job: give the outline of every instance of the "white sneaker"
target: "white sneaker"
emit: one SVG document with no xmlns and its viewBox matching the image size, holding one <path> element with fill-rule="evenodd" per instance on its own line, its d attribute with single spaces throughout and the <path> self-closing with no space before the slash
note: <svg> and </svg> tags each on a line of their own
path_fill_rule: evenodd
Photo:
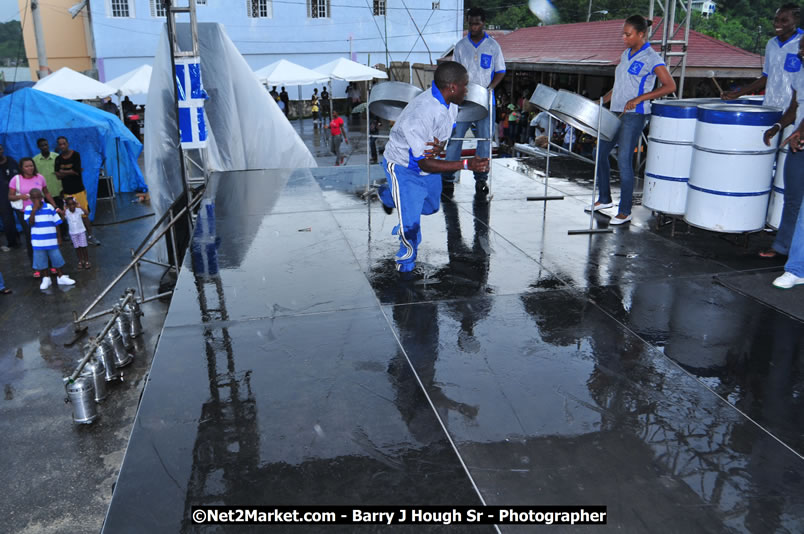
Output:
<svg viewBox="0 0 804 534">
<path fill-rule="evenodd" d="M 58 285 L 68 285 L 66 286 L 74 285 L 75 281 L 68 276 L 66 275 L 62 275 L 57 278 L 57 281 Z"/>
<path fill-rule="evenodd" d="M 595 203 L 594 210 L 594 211 L 598 211 L 610 208 L 614 206 L 614 202 L 611 202 L 607 203 Z M 584 211 L 588 213 L 592 210 L 588 207 L 586 207 Z"/>
<path fill-rule="evenodd" d="M 44 274 L 42 281 L 40 285 L 40 290 L 44 290 L 48 289 L 51 285 L 51 280 L 49 276 L 45 275 Z"/>
<path fill-rule="evenodd" d="M 619 225 L 627 223 L 631 221 L 632 219 L 632 215 L 630 214 L 623 218 L 619 218 L 619 215 L 611 218 L 609 222 L 610 225 Z"/>
<path fill-rule="evenodd" d="M 804 284 L 804 277 L 798 277 L 792 273 L 786 272 L 780 276 L 773 281 L 773 285 L 778 288 L 784 289 L 788 289 L 798 285 Z"/>
</svg>

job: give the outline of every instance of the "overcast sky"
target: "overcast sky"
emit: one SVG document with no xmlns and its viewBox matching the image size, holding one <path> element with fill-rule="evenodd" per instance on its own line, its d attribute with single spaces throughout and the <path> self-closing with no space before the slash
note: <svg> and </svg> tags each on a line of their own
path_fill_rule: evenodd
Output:
<svg viewBox="0 0 804 534">
<path fill-rule="evenodd" d="M 6 22 L 14 19 L 19 20 L 19 6 L 17 0 L 0 0 L 0 22 Z"/>
</svg>

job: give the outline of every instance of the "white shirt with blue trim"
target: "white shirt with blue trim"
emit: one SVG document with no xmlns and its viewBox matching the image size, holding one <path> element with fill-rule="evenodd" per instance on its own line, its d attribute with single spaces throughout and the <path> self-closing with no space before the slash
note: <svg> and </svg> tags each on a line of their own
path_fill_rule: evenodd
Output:
<svg viewBox="0 0 804 534">
<path fill-rule="evenodd" d="M 500 45 L 485 32 L 483 39 L 478 43 L 473 42 L 469 35 L 457 42 L 454 48 L 453 60 L 464 66 L 468 71 L 470 83 L 474 83 L 488 88 L 496 73 L 505 73 L 506 65 Z"/>
<path fill-rule="evenodd" d="M 797 29 L 795 33 L 788 40 L 783 42 L 777 37 L 770 39 L 766 45 L 763 75 L 767 77 L 763 105 L 774 107 L 783 111 L 789 106 L 792 96 L 791 86 L 795 75 L 801 71 L 802 64 L 798 57 L 799 43 L 803 33 L 801 29 Z"/>
<path fill-rule="evenodd" d="M 454 104 L 447 104 L 434 82 L 429 90 L 425 90 L 410 102 L 402 112 L 391 130 L 388 142 L 384 151 L 385 160 L 418 172 L 422 175 L 430 174 L 421 171 L 417 162 L 423 159 L 427 144 L 437 138 L 442 142 L 450 138 L 458 113 L 458 106 Z"/>
<path fill-rule="evenodd" d="M 656 67 L 665 66 L 665 62 L 659 54 L 651 48 L 648 42 L 640 50 L 632 54 L 631 48 L 625 50 L 615 71 L 615 81 L 610 104 L 611 112 L 623 112 L 628 101 L 653 90 L 657 78 L 655 73 Z M 639 102 L 636 109 L 628 111 L 644 114 L 650 114 L 650 101 Z"/>
</svg>

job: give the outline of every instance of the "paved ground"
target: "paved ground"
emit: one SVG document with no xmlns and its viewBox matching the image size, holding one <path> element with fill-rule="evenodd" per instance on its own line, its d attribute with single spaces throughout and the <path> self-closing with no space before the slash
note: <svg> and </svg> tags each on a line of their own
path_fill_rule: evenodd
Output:
<svg viewBox="0 0 804 534">
<path fill-rule="evenodd" d="M 65 270 L 78 284 L 68 289 L 53 287 L 43 293 L 31 277 L 30 263 L 23 248 L 0 254 L 0 270 L 14 294 L 0 298 L 0 328 L 3 332 L 0 347 L 0 380 L 4 394 L 0 406 L 0 468 L 4 474 L 5 488 L 0 507 L 4 532 L 39 533 L 93 532 L 100 528 L 119 469 L 153 353 L 167 309 L 167 304 L 157 301 L 144 305 L 145 334 L 138 342 L 134 362 L 124 370 L 124 383 L 110 385 L 110 396 L 99 406 L 100 418 L 94 425 L 77 425 L 72 422 L 71 406 L 64 403 L 65 393 L 62 378 L 71 372 L 82 355 L 82 342 L 68 349 L 63 345 L 73 337 L 72 312 L 82 312 L 130 260 L 129 248 L 138 245 L 154 222 L 149 207 L 131 203 L 131 194 L 119 198 L 113 213 L 111 201 L 100 201 L 95 233 L 103 245 L 89 248 L 93 270 L 77 272 L 75 252 L 66 246 L 61 247 L 67 263 Z M 143 270 L 143 282 L 147 296 L 155 294 L 162 270 L 147 265 Z M 97 309 L 106 309 L 117 300 L 125 287 L 137 287 L 131 274 Z M 88 323 L 90 332 L 101 330 L 103 319 Z"/>
</svg>

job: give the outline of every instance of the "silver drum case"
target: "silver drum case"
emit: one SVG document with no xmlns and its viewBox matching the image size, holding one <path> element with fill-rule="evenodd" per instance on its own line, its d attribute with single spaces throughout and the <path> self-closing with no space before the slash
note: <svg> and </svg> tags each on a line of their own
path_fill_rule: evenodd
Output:
<svg viewBox="0 0 804 534">
<path fill-rule="evenodd" d="M 407 83 L 391 81 L 378 84 L 373 87 L 369 97 L 369 110 L 371 114 L 386 120 L 393 121 L 397 120 L 402 111 L 407 105 L 411 101 L 422 92 L 422 89 Z"/>
<path fill-rule="evenodd" d="M 457 117 L 457 122 L 472 122 L 488 118 L 489 112 L 489 93 L 487 89 L 477 84 L 469 83 L 466 96 L 463 103 L 460 105 Z"/>
<path fill-rule="evenodd" d="M 529 102 L 542 111 L 549 111 L 556 96 L 558 91 L 543 84 L 539 84 L 534 91 L 529 101 Z"/>
<path fill-rule="evenodd" d="M 601 109 L 603 113 L 600 119 L 600 138 L 606 141 L 612 141 L 618 130 L 620 121 L 616 115 L 607 109 L 599 107 L 598 103 L 576 94 L 565 90 L 559 90 L 553 102 L 549 112 L 557 118 L 586 133 L 593 136 L 597 136 L 598 113 Z"/>
</svg>

